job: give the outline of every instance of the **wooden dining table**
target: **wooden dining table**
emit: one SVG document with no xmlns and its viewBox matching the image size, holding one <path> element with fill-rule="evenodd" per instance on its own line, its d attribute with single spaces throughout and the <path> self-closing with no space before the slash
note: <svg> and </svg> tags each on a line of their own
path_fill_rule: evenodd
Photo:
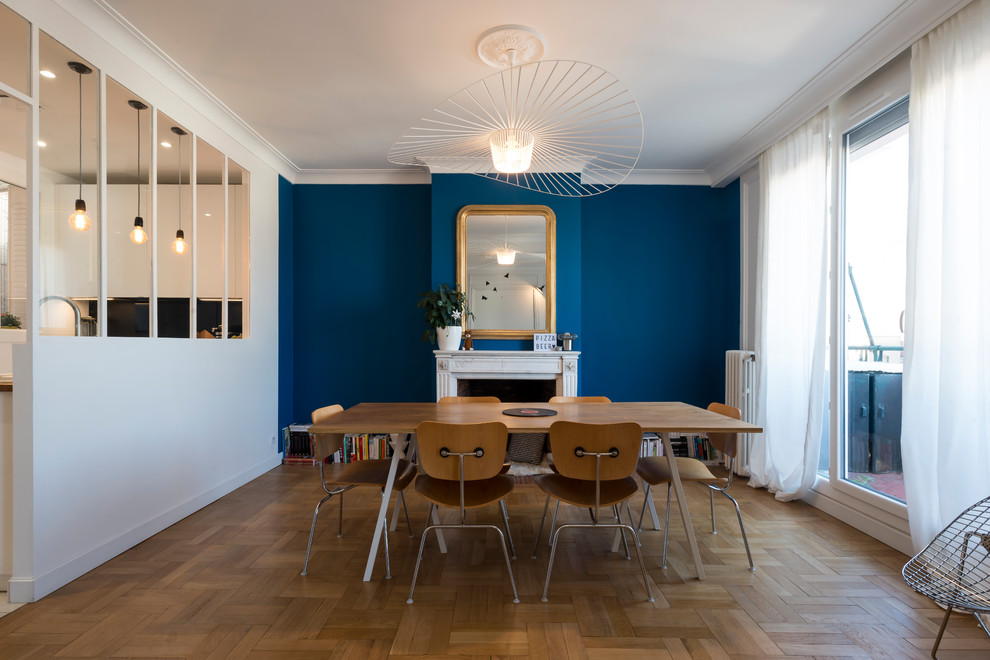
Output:
<svg viewBox="0 0 990 660">
<path fill-rule="evenodd" d="M 360 403 L 310 427 L 310 433 L 386 433 L 391 435 L 393 457 L 376 524 L 363 579 L 369 582 L 377 555 L 399 459 L 405 455 L 408 435 L 414 433 L 418 424 L 424 421 L 455 423 L 503 422 L 510 433 L 547 433 L 551 424 L 557 421 L 600 423 L 635 422 L 646 432 L 654 432 L 660 436 L 673 478 L 672 483 L 699 580 L 706 578 L 691 520 L 670 440 L 671 434 L 720 432 L 729 433 L 762 433 L 760 427 L 681 402 L 542 403 L 501 403 L 497 404 L 457 403 L 439 405 L 435 403 Z M 504 414 L 504 409 L 537 408 L 554 410 L 555 416 L 523 417 Z"/>
</svg>

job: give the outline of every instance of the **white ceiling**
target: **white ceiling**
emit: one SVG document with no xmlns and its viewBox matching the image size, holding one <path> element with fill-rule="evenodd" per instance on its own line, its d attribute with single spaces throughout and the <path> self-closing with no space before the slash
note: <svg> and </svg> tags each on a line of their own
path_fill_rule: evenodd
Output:
<svg viewBox="0 0 990 660">
<path fill-rule="evenodd" d="M 93 0 L 156 45 L 277 150 L 295 171 L 396 170 L 385 158 L 392 143 L 409 126 L 450 95 L 493 72 L 475 54 L 475 39 L 486 29 L 503 24 L 524 24 L 539 30 L 546 39 L 545 59 L 571 59 L 593 63 L 613 73 L 637 98 L 644 116 L 646 141 L 636 170 L 702 173 L 714 183 L 724 182 L 763 148 L 964 4 L 966 0 L 624 0 L 501 0 L 497 2 L 438 0 L 278 0 L 169 0 Z"/>
</svg>

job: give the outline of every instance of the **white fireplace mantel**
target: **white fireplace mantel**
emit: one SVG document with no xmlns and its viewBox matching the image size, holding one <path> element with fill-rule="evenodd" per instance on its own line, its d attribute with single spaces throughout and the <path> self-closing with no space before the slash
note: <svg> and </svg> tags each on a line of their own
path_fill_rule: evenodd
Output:
<svg viewBox="0 0 990 660">
<path fill-rule="evenodd" d="M 489 350 L 451 351 L 435 350 L 436 368 L 437 398 L 457 395 L 457 381 L 463 379 L 501 379 L 556 380 L 556 394 L 562 396 L 577 396 L 578 357 L 581 351 L 550 351 L 546 352 Z"/>
</svg>

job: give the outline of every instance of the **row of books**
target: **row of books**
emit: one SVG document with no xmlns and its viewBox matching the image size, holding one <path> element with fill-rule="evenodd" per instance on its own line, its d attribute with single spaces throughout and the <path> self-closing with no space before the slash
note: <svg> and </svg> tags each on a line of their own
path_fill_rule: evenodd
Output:
<svg viewBox="0 0 990 660">
<path fill-rule="evenodd" d="M 697 458 L 703 461 L 713 462 L 720 459 L 720 454 L 711 445 L 705 436 L 683 435 L 679 436 L 675 435 L 671 437 L 671 446 L 674 456 Z M 647 457 L 664 456 L 664 449 L 661 439 L 657 433 L 644 433 L 640 456 Z"/>
<path fill-rule="evenodd" d="M 342 448 L 326 459 L 329 463 L 349 463 L 354 461 L 377 458 L 391 458 L 393 451 L 388 441 L 390 436 L 386 434 L 349 434 L 344 437 Z M 313 438 L 309 432 L 309 425 L 301 424 L 292 424 L 282 429 L 283 464 L 304 464 L 313 465 L 319 462 L 315 455 L 315 447 Z"/>
<path fill-rule="evenodd" d="M 349 434 L 344 437 L 342 448 L 328 458 L 328 462 L 335 463 L 349 463 L 362 460 L 391 458 L 394 453 L 389 442 L 390 436 L 386 434 Z"/>
</svg>

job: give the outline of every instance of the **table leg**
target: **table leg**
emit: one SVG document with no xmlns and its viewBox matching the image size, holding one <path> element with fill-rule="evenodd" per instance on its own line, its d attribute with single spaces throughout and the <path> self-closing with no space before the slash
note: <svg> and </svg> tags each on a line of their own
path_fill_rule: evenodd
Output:
<svg viewBox="0 0 990 660">
<path fill-rule="evenodd" d="M 386 516 L 399 461 L 405 454 L 406 445 L 405 434 L 391 434 L 390 443 L 393 449 L 393 456 L 383 494 L 370 549 L 363 580 L 370 581 L 377 553 L 385 525 Z"/>
<path fill-rule="evenodd" d="M 664 453 L 667 458 L 678 505 L 691 551 L 696 567 L 699 580 L 705 580 L 706 578 L 687 503 L 675 458 L 673 454 L 669 433 L 662 433 L 661 436 L 664 449 Z"/>
</svg>

